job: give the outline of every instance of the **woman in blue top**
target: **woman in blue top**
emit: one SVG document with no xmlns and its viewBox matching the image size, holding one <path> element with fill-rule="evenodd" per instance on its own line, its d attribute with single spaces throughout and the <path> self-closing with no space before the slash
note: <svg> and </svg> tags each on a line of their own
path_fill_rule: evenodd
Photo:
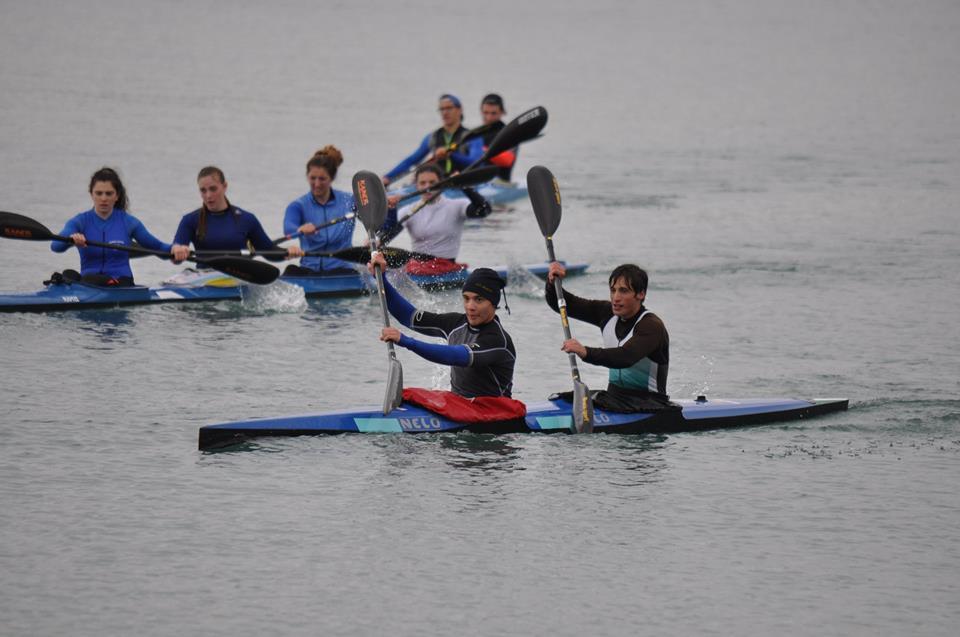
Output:
<svg viewBox="0 0 960 637">
<path fill-rule="evenodd" d="M 130 246 L 135 241 L 146 248 L 167 252 L 171 251 L 171 246 L 155 238 L 138 219 L 127 211 L 129 203 L 125 188 L 116 171 L 105 166 L 91 176 L 88 189 L 94 208 L 78 214 L 70 219 L 59 234 L 71 237 L 72 243 L 53 241 L 50 248 L 55 252 L 64 252 L 72 245 L 76 245 L 80 254 L 81 266 L 80 277 L 82 281 L 102 285 L 114 285 L 129 286 L 134 284 L 132 271 L 129 262 L 129 253 L 107 248 L 87 246 L 87 239 L 99 242 Z"/>
<path fill-rule="evenodd" d="M 286 209 L 284 219 L 284 233 L 288 235 L 300 233 L 300 246 L 303 251 L 333 252 L 351 247 L 355 224 L 353 215 L 356 208 L 352 193 L 333 189 L 332 184 L 343 161 L 342 153 L 334 145 L 329 145 L 315 153 L 306 165 L 306 175 L 310 191 L 289 204 Z M 348 262 L 329 257 L 303 256 L 299 266 L 293 265 L 287 266 L 284 275 L 302 276 L 356 273 Z"/>
<path fill-rule="evenodd" d="M 175 262 L 179 263 L 190 256 L 190 242 L 199 251 L 233 251 L 250 249 L 263 251 L 276 250 L 275 246 L 263 229 L 258 219 L 251 213 L 231 204 L 226 196 L 227 184 L 224 173 L 216 166 L 207 166 L 199 172 L 197 181 L 203 204 L 200 208 L 183 216 L 178 227 L 171 249 Z M 297 246 L 288 247 L 286 257 L 266 257 L 275 261 L 301 256 L 302 252 Z"/>
</svg>

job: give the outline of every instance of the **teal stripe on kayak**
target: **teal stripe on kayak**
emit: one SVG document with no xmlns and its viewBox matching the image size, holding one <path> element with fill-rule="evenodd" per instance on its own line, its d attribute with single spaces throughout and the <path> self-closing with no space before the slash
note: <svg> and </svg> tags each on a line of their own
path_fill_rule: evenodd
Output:
<svg viewBox="0 0 960 637">
<path fill-rule="evenodd" d="M 359 432 L 366 433 L 375 433 L 379 432 L 386 433 L 394 433 L 403 432 L 403 429 L 397 419 L 393 418 L 353 418 Z"/>
<path fill-rule="evenodd" d="M 541 430 L 571 429 L 573 424 L 572 415 L 564 415 L 562 416 L 549 416 L 536 417 L 536 422 Z"/>
</svg>

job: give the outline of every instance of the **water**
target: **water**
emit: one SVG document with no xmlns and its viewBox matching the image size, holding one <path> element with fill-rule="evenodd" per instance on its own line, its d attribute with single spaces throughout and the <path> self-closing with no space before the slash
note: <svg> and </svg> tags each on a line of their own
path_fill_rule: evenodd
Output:
<svg viewBox="0 0 960 637">
<path fill-rule="evenodd" d="M 510 116 L 541 103 L 551 112 L 544 138 L 523 148 L 517 178 L 538 162 L 554 170 L 564 194 L 564 219 L 555 239 L 560 257 L 591 262 L 591 274 L 568 282 L 578 295 L 601 296 L 611 267 L 636 260 L 652 273 L 648 305 L 665 319 L 672 338 L 671 395 L 850 397 L 850 412 L 808 422 L 667 437 L 468 436 L 269 439 L 232 454 L 196 452 L 197 427 L 210 422 L 380 403 L 386 374 L 375 298 L 307 302 L 272 289 L 244 302 L 39 315 L 0 315 L 0 633 L 6 635 L 619 634 L 953 635 L 960 587 L 958 472 L 960 401 L 957 282 L 960 133 L 956 68 L 960 11 L 955 3 L 614 3 L 572 7 L 536 2 L 454 7 L 428 1 L 401 9 L 388 4 L 289 2 L 4 3 L 0 31 L 0 208 L 30 215 L 57 231 L 69 215 L 87 207 L 86 180 L 103 163 L 121 168 L 136 212 L 156 235 L 169 239 L 181 214 L 197 205 L 194 176 L 208 162 L 225 168 L 233 201 L 256 212 L 277 236 L 284 206 L 304 191 L 303 164 L 316 148 L 335 142 L 347 156 L 337 186 L 359 169 L 386 170 L 435 125 L 434 99 L 448 90 L 465 100 L 468 126 L 480 123 L 475 104 L 489 90 L 503 93 Z M 530 279 L 512 283 L 506 324 L 518 345 L 517 398 L 533 401 L 568 384 L 558 322 L 542 301 L 541 283 Z M 467 229 L 461 257 L 474 265 L 543 259 L 544 247 L 528 203 Z M 40 244 L 3 240 L 0 290 L 34 290 L 48 273 L 77 264 Z M 431 387 L 447 382 L 446 372 L 400 351 L 407 383 Z M 169 264 L 142 258 L 134 266 L 139 281 L 156 282 L 174 273 Z M 455 308 L 458 296 L 408 291 L 418 306 Z M 595 345 L 600 339 L 592 328 L 573 323 L 574 334 Z M 603 387 L 603 371 L 586 367 L 587 385 Z"/>
</svg>

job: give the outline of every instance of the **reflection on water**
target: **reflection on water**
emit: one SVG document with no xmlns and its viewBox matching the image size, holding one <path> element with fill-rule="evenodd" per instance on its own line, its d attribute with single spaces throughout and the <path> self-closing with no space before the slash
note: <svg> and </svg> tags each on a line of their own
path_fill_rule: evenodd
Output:
<svg viewBox="0 0 960 637">
<path fill-rule="evenodd" d="M 515 462 L 520 459 L 520 450 L 505 437 L 486 434 L 461 433 L 440 435 L 439 448 L 444 453 L 443 459 L 449 466 L 459 469 L 477 469 L 483 471 L 497 471 L 502 470 L 511 471 L 524 469 Z"/>
<path fill-rule="evenodd" d="M 112 346 L 105 349 L 113 349 L 112 345 L 118 343 L 126 343 L 130 338 L 131 328 L 135 328 L 136 324 L 134 318 L 137 308 L 117 308 L 104 310 L 84 310 L 61 315 L 65 321 L 64 329 L 90 334 L 102 342 Z"/>
</svg>

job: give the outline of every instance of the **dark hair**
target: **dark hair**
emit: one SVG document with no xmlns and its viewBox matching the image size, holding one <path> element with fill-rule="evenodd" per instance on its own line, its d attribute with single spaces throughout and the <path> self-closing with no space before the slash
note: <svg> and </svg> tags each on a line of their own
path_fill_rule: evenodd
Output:
<svg viewBox="0 0 960 637">
<path fill-rule="evenodd" d="M 88 189 L 88 193 L 92 194 L 93 188 L 96 182 L 109 182 L 113 186 L 117 193 L 117 201 L 115 205 L 116 208 L 128 211 L 129 201 L 126 190 L 118 174 L 114 169 L 107 167 L 102 167 L 91 176 Z"/>
<path fill-rule="evenodd" d="M 202 168 L 199 172 L 197 177 L 197 181 L 205 177 L 214 177 L 222 184 L 226 184 L 225 176 L 222 170 L 215 166 L 210 165 Z M 201 240 L 205 237 L 207 222 L 207 212 L 206 204 L 202 204 L 200 211 L 199 218 L 196 234 L 196 239 Z M 227 200 L 228 208 L 230 205 L 229 200 Z"/>
<path fill-rule="evenodd" d="M 435 174 L 440 179 L 444 178 L 443 170 L 435 163 L 429 162 L 419 166 L 416 170 L 414 176 L 415 181 L 422 173 L 431 172 Z"/>
<path fill-rule="evenodd" d="M 505 108 L 503 100 L 500 95 L 495 93 L 491 93 L 484 96 L 481 102 L 481 106 L 486 104 L 487 105 L 493 105 L 498 107 L 505 112 Z"/>
<path fill-rule="evenodd" d="M 315 167 L 324 169 L 330 176 L 331 180 L 335 179 L 338 167 L 343 163 L 343 156 L 340 150 L 332 145 L 328 145 L 316 152 L 306 165 L 306 172 L 309 173 L 310 169 Z"/>
<path fill-rule="evenodd" d="M 623 278 L 635 293 L 646 292 L 648 284 L 648 276 L 647 272 L 636 265 L 632 264 L 622 264 L 614 269 L 611 273 L 609 279 L 609 286 L 612 287 L 618 279 Z"/>
</svg>

